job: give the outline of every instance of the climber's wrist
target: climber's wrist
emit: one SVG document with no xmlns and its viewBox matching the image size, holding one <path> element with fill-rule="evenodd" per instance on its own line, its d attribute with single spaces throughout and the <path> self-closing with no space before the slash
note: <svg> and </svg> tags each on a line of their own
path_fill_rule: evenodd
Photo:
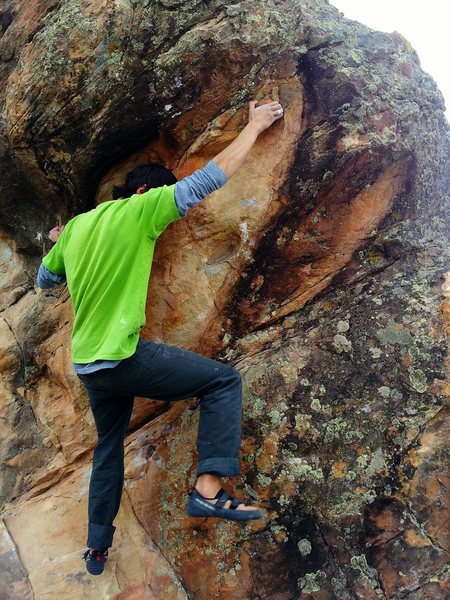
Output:
<svg viewBox="0 0 450 600">
<path fill-rule="evenodd" d="M 246 129 L 248 128 L 249 131 L 251 131 L 257 135 L 255 136 L 259 136 L 259 135 L 263 130 L 264 132 L 265 127 L 262 127 L 260 123 L 259 125 L 258 122 L 254 120 L 250 121 L 249 121 L 245 128 Z"/>
</svg>

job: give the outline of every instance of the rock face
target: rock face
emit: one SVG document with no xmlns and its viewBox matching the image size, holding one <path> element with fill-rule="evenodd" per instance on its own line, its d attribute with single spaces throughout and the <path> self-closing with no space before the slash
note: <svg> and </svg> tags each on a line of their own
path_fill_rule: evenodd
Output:
<svg viewBox="0 0 450 600">
<path fill-rule="evenodd" d="M 1 180 L 0 295 L 0 434 L 1 476 L 0 596 L 2 600 L 71 598 L 238 600 L 345 599 L 445 599 L 448 553 L 445 400 L 449 395 L 447 346 L 450 323 L 448 127 L 441 94 L 421 68 L 416 53 L 398 33 L 382 34 L 345 19 L 324 0 L 215 1 L 55 0 L 6 0 L 0 9 Z M 267 507 L 267 519 L 247 525 L 192 519 L 185 515 L 186 494 L 195 477 L 198 407 L 193 403 L 160 403 L 138 399 L 126 443 L 126 483 L 114 549 L 103 577 L 90 579 L 80 558 L 85 538 L 86 492 L 95 433 L 86 395 L 72 369 L 70 356 L 71 306 L 66 289 L 37 290 L 34 282 L 49 228 L 102 201 L 129 168 L 147 160 L 163 161 L 180 178 L 206 163 L 235 137 L 246 121 L 247 102 L 279 99 L 286 116 L 261 136 L 244 166 L 227 184 L 163 234 L 155 256 L 144 336 L 187 347 L 234 364 L 242 373 L 245 387 L 241 478 L 233 481 L 238 491 Z M 139 558 L 130 566 L 130 552 Z"/>
</svg>

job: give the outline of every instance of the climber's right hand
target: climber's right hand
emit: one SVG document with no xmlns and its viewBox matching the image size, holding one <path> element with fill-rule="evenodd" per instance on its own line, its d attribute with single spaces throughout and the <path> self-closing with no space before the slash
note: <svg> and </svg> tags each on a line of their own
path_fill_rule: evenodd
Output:
<svg viewBox="0 0 450 600">
<path fill-rule="evenodd" d="M 283 117 L 283 108 L 279 102 L 271 102 L 263 104 L 260 106 L 256 107 L 256 101 L 251 101 L 249 104 L 249 123 L 257 127 L 258 133 L 260 133 L 272 125 L 273 122 Z"/>
<path fill-rule="evenodd" d="M 249 107 L 249 122 L 234 140 L 217 155 L 212 159 L 222 170 L 228 178 L 232 176 L 241 165 L 250 151 L 257 139 L 259 134 L 283 116 L 283 110 L 279 102 L 269 102 L 256 107 L 256 101 L 251 101 Z"/>
</svg>

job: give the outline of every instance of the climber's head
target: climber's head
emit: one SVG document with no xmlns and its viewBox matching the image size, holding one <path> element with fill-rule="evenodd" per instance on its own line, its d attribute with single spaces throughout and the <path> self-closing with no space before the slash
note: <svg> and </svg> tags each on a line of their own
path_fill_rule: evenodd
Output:
<svg viewBox="0 0 450 600">
<path fill-rule="evenodd" d="M 164 185 L 171 185 L 177 182 L 177 179 L 170 170 L 159 164 L 155 163 L 138 166 L 127 174 L 124 185 L 120 186 L 114 186 L 112 195 L 113 199 L 128 198 L 134 194 L 141 194 L 152 188 L 162 187 Z"/>
</svg>

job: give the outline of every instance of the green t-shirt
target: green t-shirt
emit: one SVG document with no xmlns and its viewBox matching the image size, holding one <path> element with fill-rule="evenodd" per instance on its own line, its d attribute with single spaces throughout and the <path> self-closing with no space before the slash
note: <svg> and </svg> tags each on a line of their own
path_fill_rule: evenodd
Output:
<svg viewBox="0 0 450 600">
<path fill-rule="evenodd" d="M 147 292 L 155 243 L 168 224 L 180 218 L 174 198 L 175 185 L 152 189 L 140 195 L 136 194 L 128 199 L 104 202 L 91 211 L 79 215 L 69 221 L 55 245 L 42 261 L 45 267 L 53 273 L 66 276 L 68 289 L 72 299 L 74 314 L 72 338 L 72 359 L 74 363 L 89 363 L 98 360 L 119 360 L 129 357 L 135 352 L 141 328 L 145 325 L 145 311 Z"/>
</svg>

